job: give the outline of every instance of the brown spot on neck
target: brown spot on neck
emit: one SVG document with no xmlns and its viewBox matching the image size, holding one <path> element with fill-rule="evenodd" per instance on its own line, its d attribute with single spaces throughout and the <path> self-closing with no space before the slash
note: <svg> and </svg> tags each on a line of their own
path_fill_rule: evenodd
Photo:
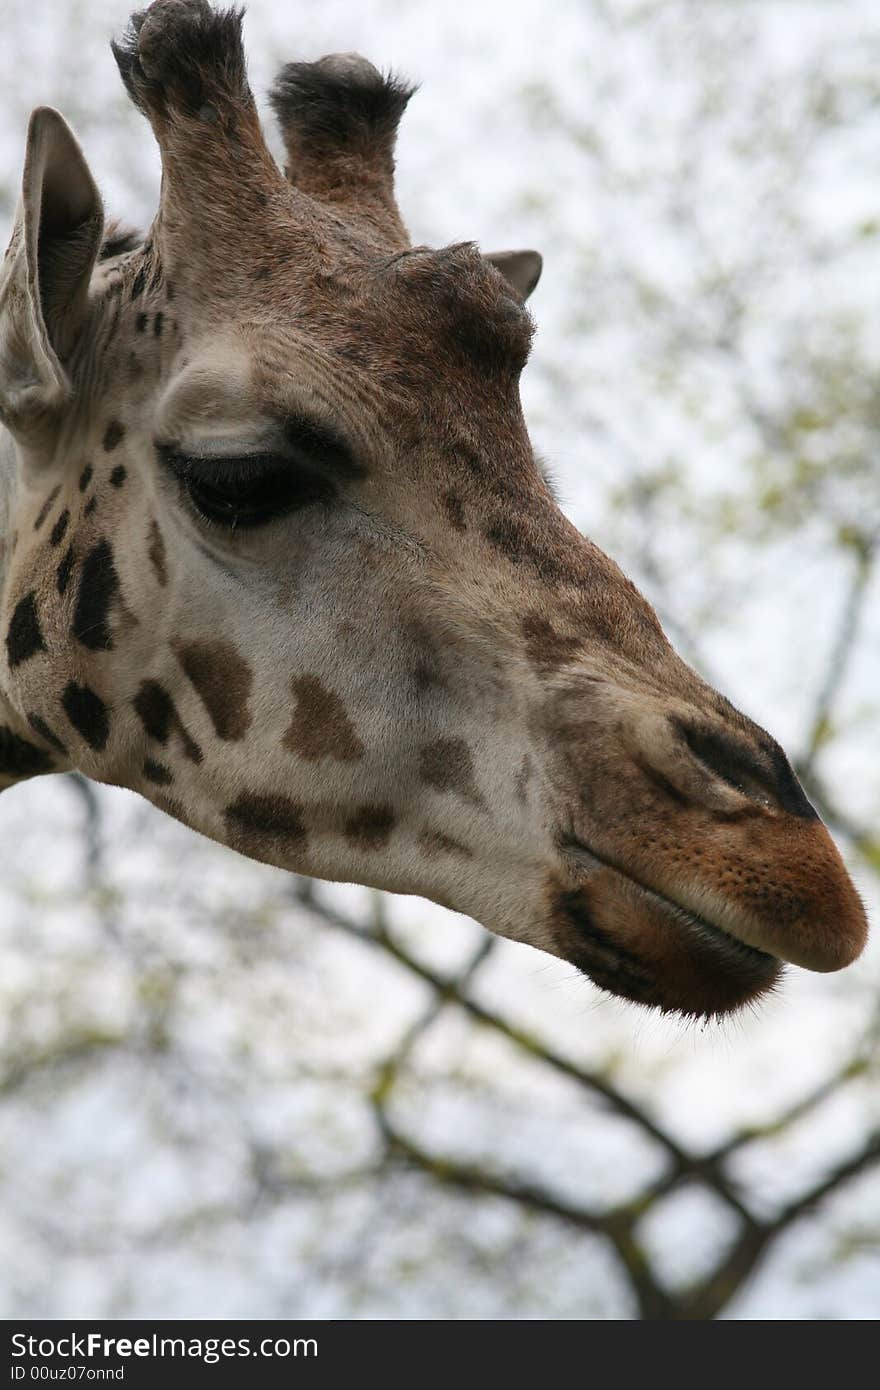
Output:
<svg viewBox="0 0 880 1390">
<path fill-rule="evenodd" d="M 202 752 L 198 744 L 192 739 L 178 714 L 174 701 L 162 685 L 154 680 L 144 680 L 133 700 L 134 708 L 148 737 L 165 747 L 174 731 L 180 736 L 186 758 L 197 766 L 202 760 Z"/>
<path fill-rule="evenodd" d="M 309 675 L 291 679 L 291 690 L 297 702 L 292 721 L 283 739 L 283 747 L 309 761 L 331 758 L 342 761 L 352 761 L 363 757 L 364 748 L 354 729 L 340 697 L 328 688 L 316 676 Z"/>
<path fill-rule="evenodd" d="M 444 682 L 434 666 L 425 661 L 419 661 L 412 670 L 412 680 L 417 690 L 422 693 L 434 688 L 442 687 Z"/>
<path fill-rule="evenodd" d="M 70 580 L 75 562 L 75 554 L 72 546 L 69 546 L 57 569 L 56 578 L 56 585 L 59 595 L 64 596 Z"/>
<path fill-rule="evenodd" d="M 442 501 L 446 517 L 454 530 L 461 532 L 467 530 L 464 511 L 464 506 L 461 496 L 453 491 L 445 491 L 442 496 Z"/>
<path fill-rule="evenodd" d="M 182 667 L 206 708 L 215 731 L 219 738 L 225 741 L 237 741 L 243 738 L 252 723 L 252 716 L 248 706 L 253 683 L 252 670 L 230 643 L 223 641 L 192 641 L 187 643 L 172 642 L 172 647 Z"/>
<path fill-rule="evenodd" d="M 148 758 L 143 763 L 143 775 L 151 783 L 158 786 L 166 786 L 173 783 L 173 774 L 165 765 Z"/>
<path fill-rule="evenodd" d="M 531 613 L 522 619 L 521 629 L 526 645 L 526 653 L 531 664 L 541 673 L 547 674 L 574 660 L 584 647 L 583 638 L 577 635 L 564 635 L 558 632 L 551 622 L 540 613 Z"/>
<path fill-rule="evenodd" d="M 465 846 L 453 838 L 441 832 L 426 827 L 420 832 L 417 843 L 420 850 L 428 857 L 447 856 L 451 855 L 463 858 L 472 858 L 472 852 Z"/>
<path fill-rule="evenodd" d="M 302 817 L 302 808 L 288 798 L 272 793 L 242 793 L 224 812 L 228 840 L 232 846 L 250 857 L 275 862 L 278 855 L 295 851 L 300 854 L 306 849 L 307 833 Z"/>
<path fill-rule="evenodd" d="M 475 805 L 484 805 L 483 798 L 475 779 L 473 759 L 470 749 L 465 740 L 457 738 L 436 740 L 422 747 L 420 755 L 420 775 L 425 783 L 438 791 L 455 793 Z"/>
<path fill-rule="evenodd" d="M 111 420 L 108 424 L 103 437 L 103 447 L 106 452 L 112 452 L 119 444 L 125 436 L 125 427 L 117 420 Z"/>
<path fill-rule="evenodd" d="M 167 586 L 168 575 L 164 540 L 156 518 L 152 517 L 148 531 L 148 557 L 159 584 L 163 587 Z"/>
<path fill-rule="evenodd" d="M 110 622 L 111 612 L 119 592 L 119 583 L 111 543 L 103 537 L 88 553 L 83 561 L 73 617 L 72 630 L 76 639 L 90 650 L 112 650 L 114 643 Z"/>
<path fill-rule="evenodd" d="M 53 771 L 54 767 L 51 755 L 23 738 L 7 726 L 0 725 L 0 775 L 13 779 L 23 779 Z"/>
<path fill-rule="evenodd" d="M 9 667 L 13 669 L 28 660 L 36 654 L 47 650 L 40 623 L 35 592 L 30 592 L 19 601 L 13 612 L 6 635 L 6 648 Z"/>
<path fill-rule="evenodd" d="M 395 824 L 395 817 L 390 807 L 384 805 L 378 806 L 368 805 L 361 808 L 345 822 L 345 838 L 355 847 L 365 850 L 376 850 L 384 847 L 388 842 Z"/>
<path fill-rule="evenodd" d="M 61 704 L 71 724 L 93 750 L 100 752 L 106 747 L 110 732 L 109 708 L 97 693 L 87 686 L 82 686 L 71 680 L 61 696 Z"/>
<path fill-rule="evenodd" d="M 413 648 L 414 664 L 412 671 L 412 679 L 420 693 L 444 684 L 440 669 L 440 658 L 435 642 L 427 627 L 418 619 L 410 618 L 406 624 L 403 632 Z"/>
<path fill-rule="evenodd" d="M 64 538 L 70 521 L 70 512 L 66 507 L 60 514 L 53 527 L 50 536 L 50 543 L 52 547 L 58 546 Z"/>
<path fill-rule="evenodd" d="M 60 494 L 61 489 L 60 484 L 53 488 L 53 489 L 45 500 L 34 522 L 34 530 L 38 531 L 45 521 L 52 507 Z"/>
</svg>

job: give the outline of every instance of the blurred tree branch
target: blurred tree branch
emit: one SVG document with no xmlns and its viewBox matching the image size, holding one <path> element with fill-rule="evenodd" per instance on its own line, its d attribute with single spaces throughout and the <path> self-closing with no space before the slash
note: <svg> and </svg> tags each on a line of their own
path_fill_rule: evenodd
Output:
<svg viewBox="0 0 880 1390">
<path fill-rule="evenodd" d="M 523 1208 L 556 1218 L 574 1228 L 603 1237 L 610 1244 L 628 1279 L 642 1320 L 702 1320 L 716 1317 L 733 1300 L 771 1244 L 783 1232 L 849 1181 L 880 1161 L 880 1132 L 872 1133 L 861 1146 L 769 1220 L 760 1219 L 729 1169 L 730 1160 L 747 1144 L 783 1134 L 868 1069 L 876 1057 L 880 1032 L 876 1027 L 857 1054 L 769 1125 L 744 1131 L 709 1153 L 692 1153 L 672 1137 L 644 1107 L 633 1102 L 601 1076 L 578 1065 L 476 1001 L 467 990 L 491 949 L 491 941 L 483 942 L 459 974 L 444 977 L 427 967 L 396 941 L 380 919 L 366 928 L 319 899 L 310 885 L 295 880 L 291 896 L 324 923 L 378 949 L 428 985 L 434 991 L 426 1007 L 378 1069 L 371 1097 L 388 1164 L 409 1164 L 435 1180 L 468 1191 L 503 1197 Z M 570 1204 L 548 1189 L 430 1149 L 406 1133 L 392 1116 L 395 1088 L 410 1060 L 414 1045 L 445 1008 L 458 1007 L 480 1025 L 495 1030 L 523 1052 L 573 1081 L 639 1128 L 645 1136 L 665 1150 L 668 1171 L 631 1201 L 603 1210 Z M 676 1293 L 665 1288 L 639 1245 L 638 1224 L 654 1205 L 679 1185 L 699 1181 L 732 1210 L 740 1224 L 740 1236 L 711 1272 L 696 1285 Z"/>
</svg>

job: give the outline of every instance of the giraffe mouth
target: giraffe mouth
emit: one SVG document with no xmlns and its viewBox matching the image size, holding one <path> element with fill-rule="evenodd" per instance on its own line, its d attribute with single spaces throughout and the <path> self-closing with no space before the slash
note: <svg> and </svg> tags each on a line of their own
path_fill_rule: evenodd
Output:
<svg viewBox="0 0 880 1390">
<path fill-rule="evenodd" d="M 581 882 L 577 889 L 556 895 L 553 918 L 558 927 L 559 952 L 610 993 L 666 1011 L 701 1017 L 728 1014 L 770 990 L 778 980 L 783 966 L 777 958 L 744 942 L 721 927 L 637 879 L 632 874 L 572 837 L 559 846 L 567 864 Z"/>
</svg>

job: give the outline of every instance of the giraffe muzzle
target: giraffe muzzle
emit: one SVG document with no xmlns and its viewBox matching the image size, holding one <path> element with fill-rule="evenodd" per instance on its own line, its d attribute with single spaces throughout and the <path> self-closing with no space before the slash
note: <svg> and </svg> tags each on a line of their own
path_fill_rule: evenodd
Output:
<svg viewBox="0 0 880 1390">
<path fill-rule="evenodd" d="M 558 952 L 590 976 L 600 986 L 629 999 L 666 1010 L 701 1016 L 726 1014 L 767 993 L 778 982 L 785 962 L 823 973 L 843 968 L 856 958 L 864 945 L 867 926 L 863 908 L 823 824 L 817 820 L 796 827 L 810 839 L 811 853 L 793 854 L 790 844 L 774 888 L 756 888 L 746 872 L 742 877 L 726 863 L 699 856 L 700 872 L 670 884 L 668 873 L 653 875 L 643 861 L 632 867 L 569 836 L 559 848 L 577 886 L 553 892 L 551 921 Z M 826 871 L 818 879 L 803 875 L 803 865 L 819 860 Z"/>
<path fill-rule="evenodd" d="M 638 1003 L 695 1017 L 723 1016 L 769 992 L 780 979 L 783 963 L 769 952 L 753 947 L 721 926 L 595 855 L 577 840 L 563 844 L 562 853 L 579 886 L 553 892 L 551 920 L 558 953 L 609 992 Z"/>
</svg>

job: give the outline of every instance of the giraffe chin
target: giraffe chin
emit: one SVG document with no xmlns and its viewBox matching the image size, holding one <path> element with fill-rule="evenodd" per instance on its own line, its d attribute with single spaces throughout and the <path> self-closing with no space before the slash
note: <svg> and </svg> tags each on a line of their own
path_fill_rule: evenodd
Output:
<svg viewBox="0 0 880 1390">
<path fill-rule="evenodd" d="M 576 889 L 557 889 L 552 898 L 551 922 L 556 952 L 590 978 L 599 987 L 622 998 L 667 1012 L 697 1018 L 722 1017 L 754 1002 L 774 989 L 784 969 L 780 960 L 742 942 L 717 927 L 604 864 Z"/>
</svg>

